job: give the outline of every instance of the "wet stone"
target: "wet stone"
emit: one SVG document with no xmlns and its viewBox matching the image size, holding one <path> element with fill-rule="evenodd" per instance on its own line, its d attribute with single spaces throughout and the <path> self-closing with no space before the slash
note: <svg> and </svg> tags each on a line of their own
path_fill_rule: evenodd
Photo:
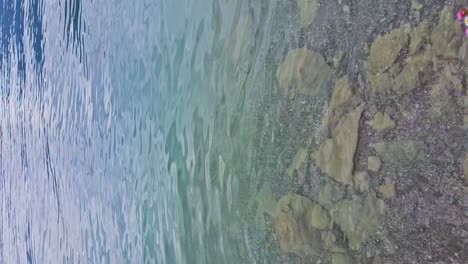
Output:
<svg viewBox="0 0 468 264">
<path fill-rule="evenodd" d="M 289 177 L 291 178 L 293 177 L 295 172 L 296 172 L 299 178 L 303 178 L 307 169 L 308 153 L 308 152 L 307 148 L 302 148 L 298 150 L 286 172 Z"/>
<path fill-rule="evenodd" d="M 309 26 L 313 21 L 317 13 L 318 5 L 318 1 L 316 0 L 297 0 L 297 3 L 299 8 L 300 24 L 304 27 Z"/>
<path fill-rule="evenodd" d="M 331 74 L 331 69 L 326 63 L 323 57 L 318 53 L 306 48 L 301 48 L 289 51 L 281 65 L 277 68 L 276 77 L 280 86 L 285 90 L 287 94 L 293 95 L 297 93 L 306 95 L 315 96 L 324 95 L 330 82 Z"/>
<path fill-rule="evenodd" d="M 468 184 L 468 154 L 465 154 L 465 156 L 463 164 L 463 169 L 464 173 L 465 183 Z"/>
<path fill-rule="evenodd" d="M 383 198 L 387 199 L 391 199 L 395 197 L 396 195 L 395 189 L 395 185 L 391 183 L 386 184 L 382 185 L 378 188 L 379 192 L 382 196 Z"/>
<path fill-rule="evenodd" d="M 357 103 L 357 99 L 354 95 L 349 82 L 348 77 L 344 76 L 336 81 L 334 85 L 331 99 L 328 108 L 325 113 L 322 119 L 322 128 L 328 128 L 330 124 L 334 123 L 336 119 L 337 121 L 345 112 L 343 106 L 348 103 L 353 102 Z"/>
<path fill-rule="evenodd" d="M 378 172 L 380 169 L 381 163 L 380 159 L 376 156 L 371 156 L 369 157 L 368 158 L 368 170 L 375 172 Z"/>
<path fill-rule="evenodd" d="M 352 173 L 354 165 L 353 161 L 357 145 L 359 122 L 363 109 L 363 107 L 359 107 L 352 112 L 345 115 L 341 118 L 336 128 L 335 127 L 333 138 L 326 139 L 319 147 L 319 149 L 313 155 L 317 165 L 321 170 L 321 171 L 340 183 L 351 185 L 353 180 Z"/>
<path fill-rule="evenodd" d="M 395 123 L 390 117 L 387 113 L 377 112 L 374 117 L 372 122 L 372 126 L 374 130 L 378 130 L 379 131 L 392 128 L 395 126 Z"/>
<path fill-rule="evenodd" d="M 383 142 L 377 143 L 374 147 L 378 157 L 385 162 L 395 164 L 404 163 L 416 160 L 418 154 L 418 150 L 417 145 L 414 141 L 410 140 L 401 140 L 399 141 L 393 141 Z"/>
<path fill-rule="evenodd" d="M 347 264 L 351 263 L 350 259 L 348 255 L 343 253 L 333 253 L 332 256 L 332 264 Z"/>
<path fill-rule="evenodd" d="M 354 183 L 355 189 L 359 191 L 360 192 L 367 192 L 369 189 L 369 177 L 368 173 L 364 171 L 365 172 L 359 172 L 354 175 Z"/>
<path fill-rule="evenodd" d="M 307 198 L 296 194 L 289 194 L 278 201 L 276 206 L 274 228 L 279 241 L 280 247 L 285 253 L 292 253 L 302 257 L 320 255 L 323 251 L 322 230 L 326 229 L 330 224 L 330 218 L 327 211 L 318 204 Z"/>
<path fill-rule="evenodd" d="M 333 210 L 332 219 L 342 230 L 348 239 L 348 243 L 351 250 L 357 250 L 360 248 L 361 244 L 368 240 L 377 230 L 383 214 L 383 201 L 376 198 L 374 194 L 369 194 L 365 199 L 357 198 L 353 200 L 343 200 L 339 202 Z"/>
</svg>

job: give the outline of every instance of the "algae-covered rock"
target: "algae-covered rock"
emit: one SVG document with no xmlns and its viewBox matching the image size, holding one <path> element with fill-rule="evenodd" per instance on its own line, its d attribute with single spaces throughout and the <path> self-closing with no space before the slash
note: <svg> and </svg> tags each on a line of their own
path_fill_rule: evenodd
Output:
<svg viewBox="0 0 468 264">
<path fill-rule="evenodd" d="M 364 171 L 365 172 L 359 172 L 354 175 L 354 185 L 357 191 L 358 190 L 360 192 L 367 192 L 369 189 L 369 177 L 368 173 Z"/>
<path fill-rule="evenodd" d="M 430 30 L 429 23 L 428 21 L 424 21 L 417 26 L 413 28 L 410 28 L 409 33 L 410 40 L 409 49 L 409 54 L 412 55 L 418 52 L 423 46 L 429 42 L 430 34 Z"/>
<path fill-rule="evenodd" d="M 372 126 L 374 130 L 383 130 L 387 129 L 392 128 L 395 126 L 395 123 L 390 117 L 387 113 L 377 112 L 374 117 L 372 122 Z"/>
<path fill-rule="evenodd" d="M 352 112 L 345 115 L 341 118 L 334 132 L 333 138 L 327 139 L 320 145 L 318 150 L 314 153 L 313 157 L 321 171 L 337 181 L 348 185 L 352 185 L 352 173 L 354 164 L 353 162 L 358 140 L 358 131 L 360 118 L 364 107 L 359 107 Z"/>
<path fill-rule="evenodd" d="M 376 232 L 382 216 L 383 214 L 383 201 L 376 198 L 374 194 L 369 194 L 366 199 L 343 200 L 338 203 L 333 211 L 332 218 L 335 223 L 338 224 L 348 239 L 349 247 L 353 250 L 358 250 L 363 242 L 364 242 Z"/>
<path fill-rule="evenodd" d="M 330 218 L 327 211 L 321 205 L 317 204 L 315 204 L 312 209 L 312 210 L 309 209 L 306 215 L 306 221 L 311 227 L 323 230 L 329 227 L 330 223 Z"/>
<path fill-rule="evenodd" d="M 391 68 L 392 67 L 403 48 L 408 45 L 409 41 L 409 37 L 406 27 L 402 27 L 394 30 L 387 34 L 382 36 L 377 37 L 375 41 L 371 45 L 368 64 L 368 72 L 371 74 L 381 73 Z"/>
<path fill-rule="evenodd" d="M 289 194 L 279 200 L 276 206 L 274 228 L 278 238 L 281 249 L 287 253 L 293 253 L 301 257 L 318 255 L 322 253 L 323 249 L 323 244 L 321 230 L 329 226 L 330 222 L 330 218 L 327 211 L 318 204 L 305 197 L 295 194 Z"/>
<path fill-rule="evenodd" d="M 266 213 L 271 216 L 273 217 L 275 213 L 276 200 L 274 199 L 272 191 L 269 185 L 265 183 L 262 187 L 258 193 L 256 197 L 257 205 L 257 213 Z"/>
<path fill-rule="evenodd" d="M 351 263 L 350 259 L 348 255 L 344 253 L 333 253 L 332 256 L 332 264 L 347 264 Z"/>
<path fill-rule="evenodd" d="M 326 63 L 323 57 L 319 54 L 306 48 L 301 48 L 289 51 L 283 62 L 278 68 L 276 73 L 276 77 L 281 87 L 289 91 L 291 88 L 293 93 L 299 93 L 314 96 L 323 94 L 326 90 L 328 83 L 329 85 L 331 74 L 331 69 Z"/>
<path fill-rule="evenodd" d="M 368 159 L 368 170 L 375 172 L 378 172 L 380 169 L 381 164 L 381 160 L 376 156 L 369 156 Z"/>
<path fill-rule="evenodd" d="M 297 171 L 298 176 L 302 178 L 303 176 L 304 178 L 307 167 L 308 153 L 308 152 L 307 148 L 300 148 L 294 157 L 290 165 L 286 171 L 287 175 L 291 178 L 293 177 L 295 171 L 296 173 Z"/>
<path fill-rule="evenodd" d="M 344 113 L 344 109 L 339 107 L 345 104 L 353 101 L 357 101 L 350 86 L 349 81 L 347 76 L 341 78 L 336 81 L 334 86 L 332 96 L 328 108 L 323 117 L 322 122 L 322 128 L 326 128 L 333 122 L 341 117 Z"/>
<path fill-rule="evenodd" d="M 457 58 L 458 50 L 461 44 L 464 35 L 460 33 L 460 26 L 458 22 L 454 19 L 454 12 L 452 7 L 445 7 L 440 14 L 438 22 L 432 31 L 431 37 L 430 39 L 433 46 L 433 50 L 438 54 L 446 58 Z"/>
<path fill-rule="evenodd" d="M 388 184 L 381 185 L 379 188 L 379 193 L 381 193 L 383 198 L 387 199 L 391 199 L 395 197 L 396 195 L 395 189 L 395 185 L 392 183 L 386 183 Z"/>
<path fill-rule="evenodd" d="M 409 140 L 402 140 L 398 141 L 394 141 L 382 142 L 378 143 L 373 147 L 376 151 L 378 157 L 382 159 L 385 162 L 396 164 L 394 163 L 400 163 L 409 161 L 413 161 L 417 158 L 418 154 L 418 150 L 416 142 Z"/>
<path fill-rule="evenodd" d="M 392 88 L 398 95 L 402 95 L 408 93 L 422 83 L 424 83 L 429 78 L 431 74 L 432 64 L 432 53 L 429 51 L 427 51 L 408 58 L 402 70 L 395 76 L 393 81 Z"/>
<path fill-rule="evenodd" d="M 316 0 L 297 0 L 299 11 L 300 20 L 300 24 L 305 27 L 306 26 L 310 25 L 313 21 L 317 13 L 318 5 L 318 1 Z"/>
</svg>

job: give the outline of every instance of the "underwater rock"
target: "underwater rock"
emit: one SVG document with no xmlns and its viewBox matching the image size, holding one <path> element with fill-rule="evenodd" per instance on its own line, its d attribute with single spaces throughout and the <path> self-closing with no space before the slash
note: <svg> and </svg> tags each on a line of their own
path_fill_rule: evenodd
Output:
<svg viewBox="0 0 468 264">
<path fill-rule="evenodd" d="M 351 200 L 343 200 L 338 203 L 334 209 L 332 215 L 332 219 L 342 230 L 348 239 L 349 247 L 353 250 L 358 250 L 363 242 L 364 242 L 377 231 L 378 226 L 383 213 L 384 205 L 382 200 L 376 198 L 374 194 L 370 194 L 366 197 L 368 198 Z"/>
<path fill-rule="evenodd" d="M 290 165 L 286 171 L 287 175 L 291 178 L 294 176 L 294 172 L 297 172 L 298 177 L 303 178 L 307 169 L 308 153 L 308 152 L 307 148 L 301 148 L 296 154 L 293 159 Z"/>
<path fill-rule="evenodd" d="M 368 63 L 368 70 L 369 74 L 373 75 L 378 73 L 382 73 L 391 68 L 396 61 L 400 53 L 404 47 L 408 45 L 409 41 L 409 36 L 405 27 L 403 27 L 394 30 L 387 34 L 382 36 L 377 37 L 375 41 L 371 45 Z"/>
<path fill-rule="evenodd" d="M 378 172 L 380 169 L 381 163 L 380 159 L 376 156 L 369 156 L 368 159 L 368 170 L 375 172 Z"/>
<path fill-rule="evenodd" d="M 425 21 L 414 27 L 407 24 L 399 28 L 393 30 L 388 34 L 378 37 L 371 45 L 367 73 L 368 71 L 368 79 L 372 93 L 386 93 L 393 90 L 399 97 L 411 91 L 416 87 L 429 81 L 433 74 L 434 63 L 440 56 L 443 60 L 460 57 L 462 52 L 459 50 L 463 36 L 460 32 L 460 25 L 453 19 L 452 8 L 447 7 L 440 14 L 438 22 L 431 32 L 430 30 L 429 21 Z M 401 59 L 397 59 L 402 53 Z"/>
<path fill-rule="evenodd" d="M 459 48 L 461 44 L 464 35 L 460 33 L 460 26 L 458 22 L 454 19 L 454 12 L 452 7 L 446 7 L 441 11 L 438 22 L 432 31 L 431 37 L 430 39 L 433 46 L 433 50 L 439 55 L 440 55 L 446 59 L 449 58 L 457 58 Z"/>
<path fill-rule="evenodd" d="M 354 185 L 357 191 L 358 190 L 360 192 L 367 192 L 369 189 L 369 177 L 368 173 L 364 171 L 365 172 L 359 172 L 354 175 Z"/>
<path fill-rule="evenodd" d="M 317 13 L 318 5 L 318 4 L 317 0 L 298 0 L 297 3 L 299 8 L 300 24 L 304 27 L 310 25 L 313 21 Z"/>
<path fill-rule="evenodd" d="M 333 253 L 332 256 L 332 264 L 347 264 L 351 263 L 348 255 L 343 253 Z"/>
<path fill-rule="evenodd" d="M 393 128 L 395 125 L 395 123 L 390 117 L 387 113 L 377 112 L 374 117 L 372 122 L 372 126 L 374 130 L 378 130 L 379 131 L 384 130 L 389 128 Z"/>
<path fill-rule="evenodd" d="M 398 141 L 394 141 L 382 142 L 375 144 L 374 149 L 376 150 L 377 156 L 385 162 L 392 163 L 400 163 L 410 161 L 412 161 L 416 159 L 418 155 L 418 150 L 417 145 L 414 141 L 410 140 L 402 140 Z"/>
<path fill-rule="evenodd" d="M 409 45 L 409 55 L 413 55 L 419 51 L 423 46 L 429 42 L 430 33 L 430 29 L 428 21 L 423 21 L 425 22 L 421 22 L 418 26 L 409 29 L 410 44 Z"/>
<path fill-rule="evenodd" d="M 321 230 L 327 228 L 330 224 L 330 218 L 327 211 L 318 204 L 307 198 L 296 194 L 289 194 L 279 200 L 276 206 L 274 228 L 278 238 L 281 249 L 287 253 L 293 253 L 301 257 L 319 255 L 323 250 L 323 244 Z"/>
<path fill-rule="evenodd" d="M 258 193 L 256 197 L 257 205 L 257 214 L 259 213 L 263 214 L 264 212 L 273 217 L 275 213 L 276 200 L 274 199 L 272 191 L 270 187 L 266 182 L 262 187 Z"/>
<path fill-rule="evenodd" d="M 285 89 L 288 93 L 291 89 L 293 94 L 298 93 L 312 96 L 321 95 L 325 92 L 328 84 L 329 84 L 331 75 L 331 69 L 326 63 L 324 59 L 320 54 L 305 48 L 302 48 L 289 51 L 283 62 L 278 68 L 276 73 L 276 77 L 281 87 Z"/>
<path fill-rule="evenodd" d="M 393 183 L 389 183 L 387 184 L 381 185 L 378 190 L 379 190 L 379 193 L 383 195 L 381 196 L 386 199 L 391 199 L 395 197 L 396 195 L 395 189 L 395 185 Z"/>
<path fill-rule="evenodd" d="M 345 104 L 352 101 L 356 101 L 353 93 L 350 86 L 348 78 L 346 76 L 337 80 L 334 86 L 332 96 L 328 108 L 323 117 L 322 122 L 322 128 L 326 128 L 332 123 L 336 120 L 340 118 L 344 113 L 344 109 L 339 107 Z"/>
<path fill-rule="evenodd" d="M 344 115 L 340 120 L 334 131 L 333 138 L 326 139 L 319 147 L 319 149 L 312 155 L 321 171 L 337 181 L 348 185 L 352 185 L 352 173 L 354 165 L 353 161 L 355 153 L 357 147 L 359 123 L 363 108 L 362 106 L 349 113 Z"/>
</svg>

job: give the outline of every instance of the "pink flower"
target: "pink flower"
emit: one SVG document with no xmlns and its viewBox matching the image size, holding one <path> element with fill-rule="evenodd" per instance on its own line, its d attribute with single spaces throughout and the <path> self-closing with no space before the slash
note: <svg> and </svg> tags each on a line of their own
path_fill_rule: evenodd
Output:
<svg viewBox="0 0 468 264">
<path fill-rule="evenodd" d="M 456 17 L 457 15 L 457 21 L 461 21 L 459 22 L 463 21 L 464 15 L 462 11 L 458 11 L 460 12 L 457 12 Z"/>
<path fill-rule="evenodd" d="M 468 37 L 468 28 L 465 28 L 465 32 L 464 30 L 465 33 L 465 36 Z"/>
</svg>

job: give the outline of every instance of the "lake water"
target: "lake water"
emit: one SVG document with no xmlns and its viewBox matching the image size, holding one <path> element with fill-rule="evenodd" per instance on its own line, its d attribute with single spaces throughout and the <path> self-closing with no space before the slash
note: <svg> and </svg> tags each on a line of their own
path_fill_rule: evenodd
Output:
<svg viewBox="0 0 468 264">
<path fill-rule="evenodd" d="M 1 0 L 0 177 L 0 263 L 300 263 L 378 263 L 379 256 L 392 256 L 382 234 L 391 234 L 384 228 L 377 231 L 377 216 L 383 215 L 384 200 L 390 220 L 401 204 L 397 198 L 411 189 L 398 181 L 399 170 L 376 147 L 376 152 L 383 164 L 381 176 L 371 175 L 370 185 L 359 189 L 357 171 L 367 168 L 367 146 L 381 140 L 405 139 L 406 135 L 427 127 L 417 123 L 411 133 L 400 130 L 371 137 L 370 119 L 376 110 L 362 72 L 366 72 L 369 44 L 379 35 L 398 27 L 397 20 L 403 18 L 414 25 L 425 19 L 436 22 L 430 15 L 443 9 L 427 0 L 417 19 L 408 14 L 410 8 L 379 1 L 366 7 L 366 1 L 339 1 L 329 4 L 314 1 L 238 0 L 102 0 Z M 341 76 L 348 76 L 361 101 L 347 101 L 345 113 L 365 104 L 357 150 L 355 142 L 351 157 L 351 172 L 356 175 L 348 183 L 346 156 L 337 157 L 341 175 L 333 176 L 333 169 L 322 164 L 312 152 L 322 148 L 327 137 L 339 137 L 340 132 L 330 132 L 323 124 L 333 89 Z M 307 229 L 319 232 L 318 247 L 306 238 L 283 238 L 289 234 L 293 236 L 304 227 L 294 221 L 281 227 L 283 209 L 275 202 L 289 193 L 299 194 L 326 211 L 327 226 Z M 453 168 L 454 182 L 445 192 L 459 194 L 459 201 L 467 200 L 461 177 L 463 133 L 446 134 L 455 145 L 445 145 L 454 158 L 433 168 Z M 408 124 L 421 113 L 393 106 L 416 105 L 401 99 L 387 105 L 380 99 L 374 104 L 395 118 L 398 124 Z M 354 245 L 353 234 L 342 218 L 358 219 L 359 239 Z M 388 147 L 385 153 L 403 151 L 411 158 L 412 152 L 400 144 Z M 461 108 L 456 108 L 452 125 L 463 127 Z M 299 220 L 297 205 L 302 198 L 291 198 L 290 209 Z M 343 153 L 349 151 L 342 141 L 328 141 Z M 339 204 L 340 200 L 361 201 L 362 209 L 350 204 Z M 394 13 L 393 21 L 379 20 L 386 11 Z M 450 225 L 466 231 L 466 219 Z M 463 211 L 454 207 L 454 218 L 463 219 Z M 352 142 L 354 136 L 351 124 L 345 137 Z M 462 249 L 468 242 L 453 238 Z M 366 13 L 375 9 L 375 16 L 366 20 Z M 392 227 L 393 222 L 378 221 L 379 225 Z M 395 245 L 403 238 L 396 236 L 390 238 Z M 404 259 L 395 250 L 393 261 Z M 423 164 L 436 164 L 430 160 L 415 160 Z M 466 253 L 457 253 L 457 260 L 461 262 Z M 396 108 L 405 113 L 400 120 Z M 342 123 L 330 117 L 330 124 Z M 399 221 L 415 222 L 402 216 Z M 351 210 L 344 216 L 340 208 Z"/>
</svg>

